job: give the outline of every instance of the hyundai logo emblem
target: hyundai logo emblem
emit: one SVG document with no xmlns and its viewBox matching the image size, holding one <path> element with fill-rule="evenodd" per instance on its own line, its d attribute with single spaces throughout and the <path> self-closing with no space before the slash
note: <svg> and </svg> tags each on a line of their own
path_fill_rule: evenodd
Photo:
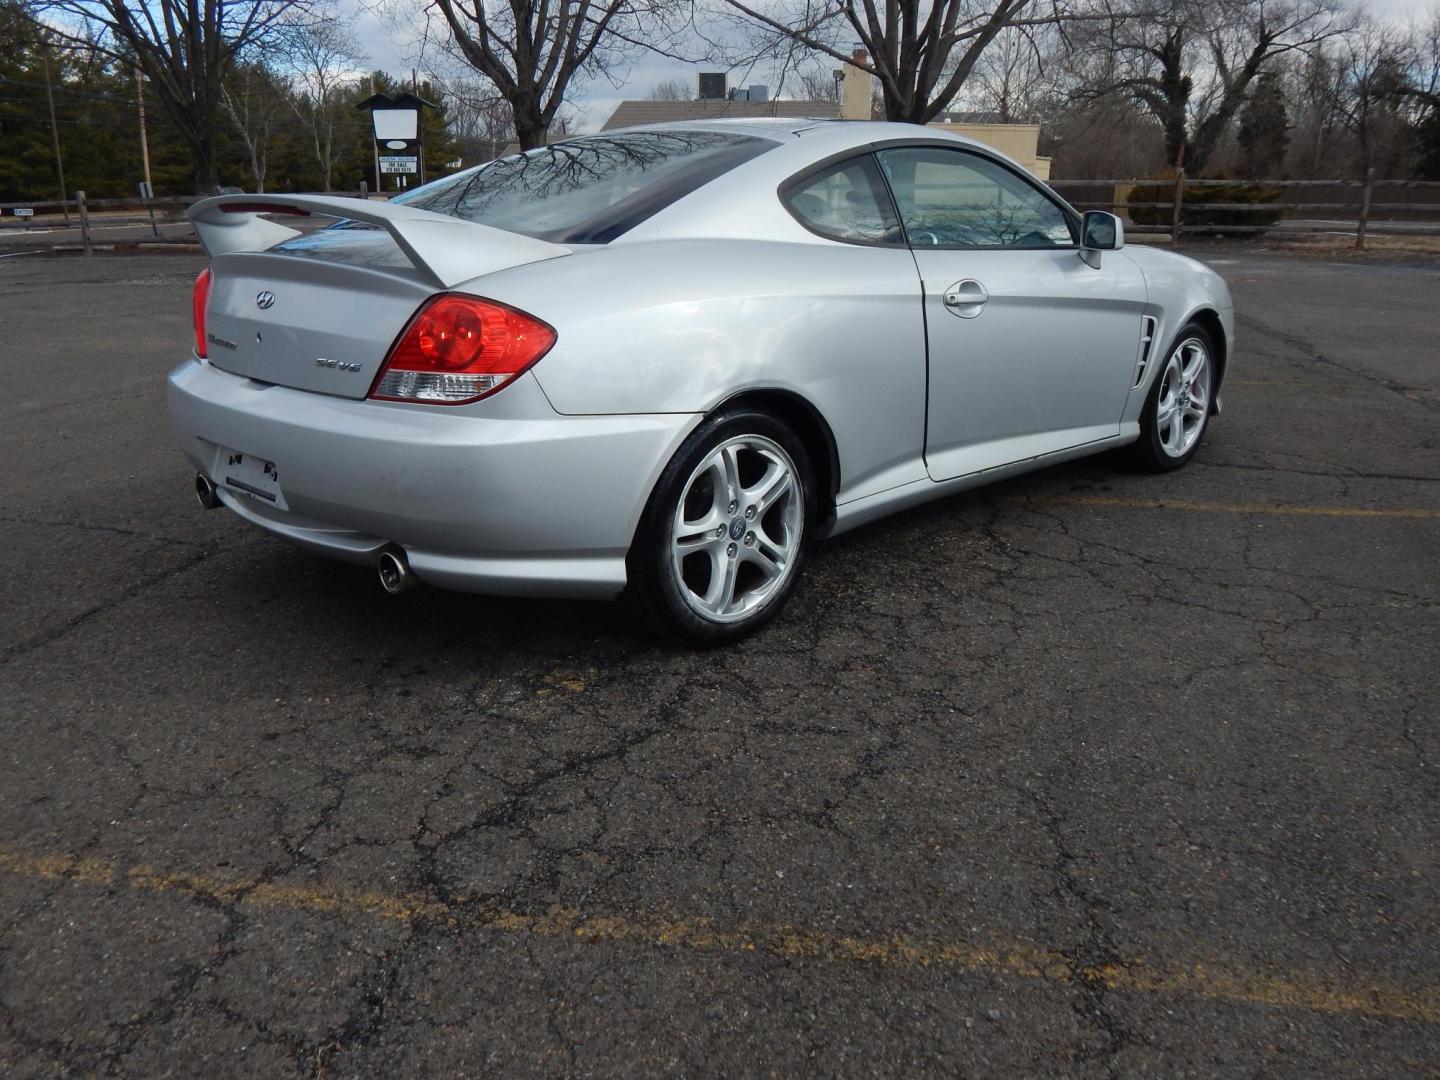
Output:
<svg viewBox="0 0 1440 1080">
<path fill-rule="evenodd" d="M 271 308 L 275 302 L 276 298 L 273 292 L 266 290 L 258 293 L 256 297 L 256 304 L 262 310 Z"/>
</svg>

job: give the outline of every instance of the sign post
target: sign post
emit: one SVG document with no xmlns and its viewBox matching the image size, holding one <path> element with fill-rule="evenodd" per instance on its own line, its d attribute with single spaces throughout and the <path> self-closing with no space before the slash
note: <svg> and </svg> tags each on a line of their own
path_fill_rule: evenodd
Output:
<svg viewBox="0 0 1440 1080">
<path fill-rule="evenodd" d="M 404 92 L 395 96 L 378 93 L 357 104 L 356 108 L 370 110 L 375 141 L 377 170 L 376 191 L 384 191 L 384 176 L 394 176 L 396 180 L 395 191 L 406 186 L 409 177 L 418 175 L 419 182 L 424 183 L 423 128 L 420 115 L 423 108 L 437 106 L 412 93 Z"/>
<path fill-rule="evenodd" d="M 159 237 L 158 225 L 156 223 L 152 201 L 154 197 L 151 182 L 147 180 L 139 182 L 138 186 L 140 197 L 147 209 L 154 236 Z M 148 160 L 146 164 L 148 174 Z"/>
</svg>

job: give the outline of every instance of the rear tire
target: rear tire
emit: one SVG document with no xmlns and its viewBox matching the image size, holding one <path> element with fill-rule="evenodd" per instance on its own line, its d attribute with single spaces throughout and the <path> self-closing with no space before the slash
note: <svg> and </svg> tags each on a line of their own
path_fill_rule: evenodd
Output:
<svg viewBox="0 0 1440 1080">
<path fill-rule="evenodd" d="M 1167 472 L 1180 468 L 1192 458 L 1198 449 L 1208 426 L 1216 382 L 1215 347 L 1209 331 L 1198 322 L 1191 322 L 1182 329 L 1168 353 L 1161 371 L 1155 377 L 1140 417 L 1140 438 L 1131 448 L 1131 461 L 1144 471 Z"/>
<path fill-rule="evenodd" d="M 798 582 L 815 507 L 813 472 L 803 442 L 773 415 L 748 407 L 710 415 L 686 440 L 662 473 L 648 502 L 627 559 L 628 586 L 621 600 L 645 631 L 705 647 L 728 644 L 756 632 L 782 608 Z"/>
</svg>

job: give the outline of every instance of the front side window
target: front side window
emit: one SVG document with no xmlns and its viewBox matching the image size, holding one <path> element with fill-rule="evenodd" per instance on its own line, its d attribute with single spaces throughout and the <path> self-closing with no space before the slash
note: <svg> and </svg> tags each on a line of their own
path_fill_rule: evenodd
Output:
<svg viewBox="0 0 1440 1080">
<path fill-rule="evenodd" d="M 771 140 L 714 130 L 624 132 L 578 139 L 515 155 L 445 178 L 398 197 L 394 202 L 558 243 L 604 243 L 620 235 L 672 203 L 742 163 L 779 144 Z"/>
<path fill-rule="evenodd" d="M 894 212 L 872 159 L 868 155 L 839 163 L 790 185 L 783 195 L 783 200 L 793 215 L 811 230 L 832 239 L 863 244 L 901 244 L 902 240 Z"/>
<path fill-rule="evenodd" d="M 1069 219 L 1060 206 L 1029 182 L 987 157 L 962 151 L 931 147 L 911 147 L 880 151 L 880 162 L 893 192 L 909 242 L 912 246 L 1033 248 L 1072 245 L 1074 240 Z"/>
</svg>

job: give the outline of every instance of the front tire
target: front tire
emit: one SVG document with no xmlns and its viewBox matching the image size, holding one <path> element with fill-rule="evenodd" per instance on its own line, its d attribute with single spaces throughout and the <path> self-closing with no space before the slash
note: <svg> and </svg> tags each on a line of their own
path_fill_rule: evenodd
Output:
<svg viewBox="0 0 1440 1080">
<path fill-rule="evenodd" d="M 1147 397 L 1140 419 L 1140 437 L 1132 449 L 1132 459 L 1139 468 L 1154 472 L 1172 471 L 1186 464 L 1198 449 L 1208 425 L 1216 378 L 1215 347 L 1209 331 L 1199 323 L 1191 322 L 1182 329 Z"/>
<path fill-rule="evenodd" d="M 624 599 L 646 630 L 698 645 L 713 646 L 734 642 L 758 630 L 778 612 L 796 587 L 814 514 L 814 479 L 804 444 L 780 420 L 763 411 L 741 408 L 709 416 L 686 440 L 662 474 L 645 509 L 627 560 L 628 583 Z"/>
</svg>

